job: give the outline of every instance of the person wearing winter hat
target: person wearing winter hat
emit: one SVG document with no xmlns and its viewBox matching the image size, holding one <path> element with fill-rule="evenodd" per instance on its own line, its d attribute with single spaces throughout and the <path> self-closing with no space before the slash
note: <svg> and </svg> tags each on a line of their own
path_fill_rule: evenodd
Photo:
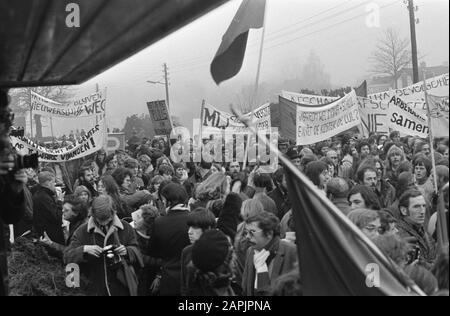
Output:
<svg viewBox="0 0 450 316">
<path fill-rule="evenodd" d="M 230 266 L 230 262 L 232 253 L 230 241 L 225 234 L 218 230 L 208 230 L 202 234 L 199 240 L 197 240 L 192 249 L 192 264 L 195 268 L 194 272 L 188 276 L 188 287 L 187 296 L 235 296 L 231 286 L 232 275 Z"/>
<path fill-rule="evenodd" d="M 91 201 L 92 203 L 92 198 L 91 193 L 88 188 L 82 185 L 76 188 L 74 192 L 74 196 L 85 202 L 86 204 L 90 205 Z"/>
<path fill-rule="evenodd" d="M 300 169 L 301 157 L 300 153 L 297 146 L 293 146 L 287 150 L 286 155 L 297 168 Z"/>
</svg>

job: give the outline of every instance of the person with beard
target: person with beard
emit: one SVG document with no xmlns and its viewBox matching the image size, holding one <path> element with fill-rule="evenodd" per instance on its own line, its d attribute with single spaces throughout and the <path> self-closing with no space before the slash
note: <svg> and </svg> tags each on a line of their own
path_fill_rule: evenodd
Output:
<svg viewBox="0 0 450 316">
<path fill-rule="evenodd" d="M 286 213 L 290 210 L 292 206 L 288 196 L 286 176 L 284 168 L 280 168 L 273 174 L 273 178 L 276 188 L 271 192 L 267 195 L 275 202 L 278 210 L 278 218 L 281 220 Z"/>
<path fill-rule="evenodd" d="M 247 237 L 252 245 L 247 252 L 247 257 L 243 274 L 242 281 L 243 294 L 246 296 L 261 296 L 269 294 L 271 283 L 281 275 L 290 271 L 295 268 L 298 261 L 296 245 L 280 239 L 280 221 L 275 215 L 267 212 L 263 212 L 258 215 L 251 217 L 246 220 L 246 224 Z"/>
<path fill-rule="evenodd" d="M 228 168 L 228 175 L 231 176 L 231 177 L 233 180 L 236 176 L 241 170 L 241 166 L 239 162 L 235 161 L 231 162 L 230 161 Z"/>
<path fill-rule="evenodd" d="M 386 207 L 386 206 L 382 204 L 382 196 L 380 191 L 378 191 L 377 186 L 378 180 L 377 176 L 377 172 L 374 167 L 367 165 L 363 166 L 361 166 L 357 173 L 357 179 L 359 184 L 367 187 L 371 189 L 377 196 L 381 207 Z"/>
<path fill-rule="evenodd" d="M 98 192 L 97 191 L 93 172 L 91 168 L 89 167 L 82 167 L 79 172 L 78 179 L 74 187 L 74 192 L 78 186 L 83 186 L 87 188 L 90 192 L 91 193 L 91 197 L 94 198 L 98 196 Z"/>
</svg>

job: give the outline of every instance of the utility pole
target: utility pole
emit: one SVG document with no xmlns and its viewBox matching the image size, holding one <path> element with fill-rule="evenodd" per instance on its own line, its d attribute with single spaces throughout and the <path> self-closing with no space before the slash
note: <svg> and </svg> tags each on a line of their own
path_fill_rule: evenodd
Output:
<svg viewBox="0 0 450 316">
<path fill-rule="evenodd" d="M 415 16 L 415 11 L 419 8 L 414 6 L 414 0 L 406 0 L 405 2 L 408 6 L 410 21 L 411 42 L 412 48 L 412 56 L 413 78 L 413 83 L 417 83 L 421 80 L 419 80 L 418 55 L 417 48 L 416 31 L 415 26 L 417 22 Z"/>
<path fill-rule="evenodd" d="M 166 99 L 167 107 L 170 113 L 169 96 L 169 89 L 168 68 L 166 63 L 165 62 L 163 66 L 164 68 L 164 73 L 165 83 L 166 95 Z"/>
</svg>

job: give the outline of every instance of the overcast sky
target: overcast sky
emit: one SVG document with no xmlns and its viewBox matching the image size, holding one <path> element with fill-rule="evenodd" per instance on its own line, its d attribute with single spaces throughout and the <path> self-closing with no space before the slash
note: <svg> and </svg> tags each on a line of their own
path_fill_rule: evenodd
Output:
<svg viewBox="0 0 450 316">
<path fill-rule="evenodd" d="M 243 68 L 239 74 L 218 87 L 214 83 L 209 71 L 210 64 L 220 44 L 221 40 L 242 0 L 232 0 L 132 57 L 76 88 L 80 95 L 94 90 L 96 83 L 108 89 L 108 119 L 110 127 L 123 127 L 126 116 L 136 113 L 147 113 L 146 102 L 165 98 L 164 86 L 148 84 L 145 80 L 162 81 L 162 63 L 168 63 L 170 78 L 170 101 L 172 114 L 180 117 L 185 125 L 199 115 L 201 102 L 204 98 L 222 109 L 237 100 L 231 92 L 238 93 L 241 86 L 253 83 L 255 79 L 261 30 L 251 30 Z M 295 76 L 295 72 L 301 68 L 312 50 L 320 58 L 335 87 L 356 85 L 368 77 L 369 62 L 368 58 L 383 30 L 389 27 L 398 29 L 402 37 L 409 37 L 409 18 L 406 5 L 400 0 L 267 0 L 266 38 L 261 71 L 261 82 L 282 82 Z M 415 0 L 419 8 L 416 14 L 420 21 L 417 27 L 418 50 L 429 66 L 441 65 L 449 60 L 449 0 Z M 376 4 L 380 7 L 380 27 L 369 28 L 366 24 L 366 6 Z M 64 133 L 72 127 L 65 122 L 55 122 L 56 134 Z"/>
</svg>

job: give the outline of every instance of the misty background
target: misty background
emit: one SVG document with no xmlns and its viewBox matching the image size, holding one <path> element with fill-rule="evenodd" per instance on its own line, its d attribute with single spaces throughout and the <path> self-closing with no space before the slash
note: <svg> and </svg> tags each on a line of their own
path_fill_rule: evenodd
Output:
<svg viewBox="0 0 450 316">
<path fill-rule="evenodd" d="M 410 38 L 408 7 L 402 1 L 384 0 L 367 1 L 359 0 L 267 0 L 266 17 L 266 28 L 259 91 L 257 101 L 258 105 L 270 100 L 275 101 L 280 90 L 297 91 L 304 89 L 317 90 L 359 85 L 362 81 L 371 77 L 369 58 L 384 30 L 394 27 L 402 38 Z M 200 117 L 200 108 L 203 100 L 221 109 L 228 110 L 230 104 L 248 106 L 255 81 L 262 30 L 251 30 L 243 67 L 237 76 L 217 86 L 212 79 L 209 68 L 223 36 L 242 1 L 233 0 L 220 7 L 121 63 L 81 85 L 71 87 L 71 93 L 81 96 L 94 92 L 98 83 L 100 89 L 107 88 L 107 123 L 109 128 L 123 128 L 127 117 L 136 114 L 148 114 L 146 102 L 165 99 L 165 85 L 147 83 L 147 80 L 163 82 L 163 64 L 167 63 L 169 71 L 170 114 L 176 116 L 183 125 L 191 128 L 193 119 Z M 449 0 L 416 0 L 414 4 L 418 6 L 416 31 L 420 61 L 425 61 L 429 67 L 441 65 L 449 61 Z M 55 137 L 86 126 L 86 120 L 53 119 Z M 380 27 L 368 27 L 366 21 L 369 14 L 366 10 L 376 4 L 380 9 Z M 50 135 L 49 126 L 44 124 L 44 135 Z"/>
</svg>

